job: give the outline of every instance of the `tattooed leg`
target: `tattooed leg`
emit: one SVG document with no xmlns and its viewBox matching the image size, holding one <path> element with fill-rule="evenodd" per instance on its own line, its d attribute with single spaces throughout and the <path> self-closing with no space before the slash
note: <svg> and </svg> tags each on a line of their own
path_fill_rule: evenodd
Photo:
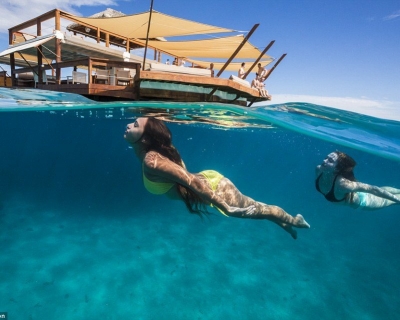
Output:
<svg viewBox="0 0 400 320">
<path fill-rule="evenodd" d="M 385 187 L 380 187 L 383 189 L 395 195 L 396 195 L 400 194 L 400 189 L 397 189 L 392 187 L 388 187 L 384 186 Z"/>
<path fill-rule="evenodd" d="M 277 206 L 271 205 L 256 201 L 251 198 L 244 195 L 237 189 L 229 179 L 223 178 L 220 183 L 217 190 L 218 195 L 222 197 L 231 206 L 243 207 L 253 205 L 256 207 L 255 213 L 251 215 L 237 214 L 239 215 L 231 214 L 234 217 L 256 219 L 266 219 L 276 223 L 286 231 L 291 234 L 293 238 L 297 238 L 297 232 L 291 227 L 304 228 L 308 228 L 310 227 L 301 214 L 299 214 L 294 217 L 287 213 L 281 208 Z"/>
</svg>

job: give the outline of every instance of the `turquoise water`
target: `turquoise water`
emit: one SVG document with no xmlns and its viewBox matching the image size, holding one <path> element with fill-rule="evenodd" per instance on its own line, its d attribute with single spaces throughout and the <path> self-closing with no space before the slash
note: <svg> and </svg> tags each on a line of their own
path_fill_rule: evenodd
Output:
<svg viewBox="0 0 400 320">
<path fill-rule="evenodd" d="M 400 123 L 314 105 L 295 103 L 254 108 L 192 104 L 132 103 L 98 104 L 77 96 L 52 92 L 0 89 L 0 136 L 1 146 L 0 169 L 0 312 L 8 312 L 9 319 L 391 319 L 397 319 L 400 309 L 398 301 L 400 248 L 398 227 L 400 206 L 393 206 L 378 211 L 364 212 L 329 203 L 314 188 L 314 169 L 329 152 L 339 149 L 351 155 L 358 162 L 355 171 L 357 179 L 375 185 L 400 187 Z M 124 127 L 137 115 L 150 113 L 168 119 L 175 143 L 191 173 L 212 168 L 229 177 L 243 193 L 263 202 L 280 206 L 293 215 L 301 212 L 312 226 L 310 230 L 299 230 L 296 241 L 271 222 L 226 218 L 216 212 L 204 220 L 187 212 L 184 204 L 147 193 L 143 187 L 140 164 L 123 138 Z"/>
</svg>

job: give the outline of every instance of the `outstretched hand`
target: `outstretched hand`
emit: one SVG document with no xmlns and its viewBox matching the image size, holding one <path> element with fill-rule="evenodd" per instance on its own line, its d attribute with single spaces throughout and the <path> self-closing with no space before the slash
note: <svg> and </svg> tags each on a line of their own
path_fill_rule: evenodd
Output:
<svg viewBox="0 0 400 320">
<path fill-rule="evenodd" d="M 233 207 L 229 206 L 227 211 L 230 213 L 243 214 L 247 215 L 251 215 L 255 212 L 256 208 L 254 205 L 250 205 L 250 206 L 242 208 L 237 207 Z"/>
</svg>

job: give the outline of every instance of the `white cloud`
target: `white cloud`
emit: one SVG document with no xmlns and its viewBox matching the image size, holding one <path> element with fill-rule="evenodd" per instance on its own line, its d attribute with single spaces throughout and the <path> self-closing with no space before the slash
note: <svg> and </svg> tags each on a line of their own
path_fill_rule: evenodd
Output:
<svg viewBox="0 0 400 320">
<path fill-rule="evenodd" d="M 384 17 L 384 20 L 392 20 L 400 17 L 400 10 L 397 11 L 388 16 Z"/>
<path fill-rule="evenodd" d="M 45 0 L 2 0 L 0 3 L 0 11 L 3 17 L 0 21 L 0 33 L 8 33 L 8 28 L 14 26 L 31 19 L 56 8 L 75 14 L 78 14 L 77 8 L 84 6 L 95 6 L 100 5 L 109 6 L 113 6 L 117 5 L 116 1 L 112 0 L 55 0 L 51 1 Z"/>
<path fill-rule="evenodd" d="M 266 103 L 262 103 L 263 105 L 268 104 L 279 104 L 291 102 L 302 102 L 320 105 L 339 109 L 358 113 L 375 117 L 380 118 L 400 121 L 400 102 L 396 102 L 383 100 L 374 100 L 363 98 L 339 97 L 310 96 L 304 95 L 276 94 L 272 96 L 272 101 Z"/>
</svg>

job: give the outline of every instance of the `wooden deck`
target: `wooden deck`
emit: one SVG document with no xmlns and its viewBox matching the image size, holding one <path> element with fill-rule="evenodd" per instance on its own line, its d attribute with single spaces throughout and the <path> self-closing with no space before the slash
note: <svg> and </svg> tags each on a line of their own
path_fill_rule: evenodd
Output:
<svg viewBox="0 0 400 320">
<path fill-rule="evenodd" d="M 140 87 L 140 95 L 141 99 L 150 99 L 155 98 L 161 100 L 168 100 L 194 102 L 214 102 L 231 103 L 246 106 L 248 102 L 264 101 L 267 100 L 259 95 L 259 90 L 242 85 L 232 80 L 226 79 L 178 74 L 170 74 L 162 72 L 146 71 L 141 71 L 140 76 L 134 82 L 149 81 L 165 83 L 181 84 L 204 88 L 208 89 L 206 93 L 189 92 L 169 90 L 160 90 L 148 89 Z M 234 94 L 233 98 L 229 99 L 222 98 L 217 95 L 213 95 L 209 93 L 211 88 L 211 92 L 218 90 L 222 91 L 228 94 Z M 245 101 L 238 99 L 243 97 Z"/>
<path fill-rule="evenodd" d="M 36 88 L 41 89 L 79 94 L 97 101 L 122 100 L 131 100 L 135 101 L 144 100 L 176 101 L 183 102 L 218 102 L 234 104 L 245 106 L 252 102 L 266 101 L 266 98 L 261 97 L 258 90 L 244 85 L 233 80 L 203 76 L 164 72 L 152 71 L 144 71 L 140 69 L 140 64 L 130 62 L 112 61 L 104 59 L 99 59 L 89 58 L 66 62 L 56 63 L 43 67 L 40 72 L 33 70 L 39 74 L 45 70 L 50 70 L 57 75 L 56 80 L 56 84 L 49 84 L 43 83 L 43 79 L 39 79 Z M 119 85 L 96 83 L 96 79 L 92 75 L 97 68 L 102 68 L 106 69 L 115 68 L 123 68 L 133 70 L 135 75 L 128 85 Z M 79 66 L 87 69 L 87 83 L 72 83 L 63 79 L 61 71 L 65 68 L 70 68 L 74 66 Z M 27 72 L 31 69 L 25 68 L 23 69 L 18 69 L 18 73 Z M 108 82 L 118 82 L 116 80 Z"/>
<path fill-rule="evenodd" d="M 39 89 L 71 93 L 79 94 L 97 101 L 106 100 L 138 100 L 137 93 L 132 86 L 120 86 L 101 84 L 89 83 L 91 84 L 38 84 L 37 87 Z"/>
<path fill-rule="evenodd" d="M 257 89 L 251 88 L 240 84 L 232 80 L 220 78 L 209 77 L 195 76 L 191 76 L 180 74 L 170 74 L 162 72 L 146 71 L 140 71 L 140 80 L 146 80 L 161 81 L 177 83 L 185 83 L 193 85 L 200 85 L 204 87 L 217 88 L 224 90 L 231 93 L 237 93 L 242 94 L 246 96 L 253 97 L 259 97 L 259 93 Z"/>
</svg>

